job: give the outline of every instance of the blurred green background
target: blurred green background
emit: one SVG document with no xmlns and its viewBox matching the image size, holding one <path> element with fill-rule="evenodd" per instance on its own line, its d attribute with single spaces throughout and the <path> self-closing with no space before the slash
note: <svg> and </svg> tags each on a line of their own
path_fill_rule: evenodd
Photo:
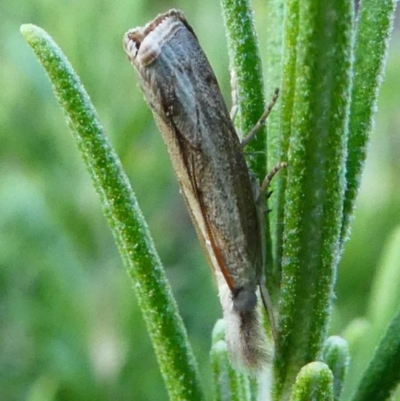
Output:
<svg viewBox="0 0 400 401">
<path fill-rule="evenodd" d="M 215 1 L 104 1 L 7 0 L 0 2 L 0 153 L 0 400 L 149 400 L 168 399 L 132 289 L 101 211 L 98 200 L 44 72 L 19 32 L 20 24 L 29 22 L 43 27 L 59 44 L 80 76 L 123 163 L 148 223 L 174 292 L 199 364 L 204 383 L 211 393 L 208 357 L 211 330 L 221 312 L 213 282 L 180 195 L 163 143 L 137 85 L 136 77 L 122 49 L 122 35 L 128 28 L 143 24 L 159 13 L 174 7 L 184 10 L 211 62 L 227 99 L 229 99 L 229 81 L 227 51 L 219 3 Z M 391 45 L 385 81 L 382 87 L 376 127 L 374 131 L 351 237 L 340 265 L 331 331 L 335 334 L 345 332 L 355 358 L 350 372 L 353 384 L 400 297 L 400 238 L 391 234 L 400 223 L 400 97 L 400 34 L 395 30 Z M 265 26 L 263 19 L 269 2 L 258 0 L 254 4 L 263 57 L 268 57 L 263 41 Z M 385 292 L 374 283 L 379 266 L 381 282 L 388 286 Z M 385 317 L 381 311 L 382 293 L 386 293 Z"/>
</svg>

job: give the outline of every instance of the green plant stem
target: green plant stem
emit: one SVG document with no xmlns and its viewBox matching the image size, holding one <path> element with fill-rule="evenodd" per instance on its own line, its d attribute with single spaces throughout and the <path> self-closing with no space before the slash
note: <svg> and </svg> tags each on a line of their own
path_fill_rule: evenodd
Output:
<svg viewBox="0 0 400 401">
<path fill-rule="evenodd" d="M 40 28 L 33 25 L 28 24 L 21 27 L 21 31 L 47 73 L 52 83 L 54 92 L 66 116 L 84 161 L 99 195 L 103 209 L 132 282 L 146 323 L 171 400 L 203 400 L 203 394 L 200 387 L 196 364 L 188 341 L 186 332 L 180 317 L 169 286 L 143 217 L 120 162 L 112 148 L 88 96 L 79 79 L 64 54 L 48 34 Z"/>
<path fill-rule="evenodd" d="M 285 197 L 280 314 L 279 329 L 279 340 L 275 360 L 275 381 L 274 396 L 276 400 L 287 399 L 296 376 L 302 366 L 320 357 L 328 326 L 338 259 L 342 208 L 345 183 L 344 173 L 347 137 L 347 121 L 349 105 L 351 59 L 352 3 L 346 0 L 328 2 L 321 0 L 304 0 L 299 3 L 298 38 L 287 38 L 287 43 L 297 43 L 295 82 L 292 113 L 288 110 L 285 124 L 291 124 L 288 161 L 288 178 Z M 290 66 L 284 73 L 293 73 Z M 286 19 L 293 16 L 286 14 Z"/>
<path fill-rule="evenodd" d="M 346 178 L 347 184 L 343 209 L 343 219 L 341 231 L 342 248 L 348 236 L 356 198 L 360 186 L 362 173 L 367 153 L 369 138 L 373 125 L 373 121 L 377 107 L 377 103 L 380 86 L 383 78 L 387 55 L 389 39 L 393 26 L 393 22 L 397 0 L 361 0 L 359 9 L 354 41 L 354 72 L 351 99 L 349 126 L 348 153 L 346 165 Z"/>
</svg>

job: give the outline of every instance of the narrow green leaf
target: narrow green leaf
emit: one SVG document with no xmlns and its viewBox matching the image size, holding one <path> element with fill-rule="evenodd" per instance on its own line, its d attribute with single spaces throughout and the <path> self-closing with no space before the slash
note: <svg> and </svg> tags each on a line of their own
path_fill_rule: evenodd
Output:
<svg viewBox="0 0 400 401">
<path fill-rule="evenodd" d="M 283 15 L 284 6 L 282 0 L 267 0 L 265 6 L 265 16 L 262 17 L 265 22 L 266 57 L 265 62 L 266 102 L 269 103 L 273 97 L 274 90 L 279 87 L 280 95 L 276 103 L 266 121 L 267 139 L 267 171 L 269 171 L 281 161 L 280 143 L 281 133 L 281 124 L 280 111 L 282 99 L 282 81 Z M 269 289 L 273 304 L 277 303 L 279 288 L 279 274 L 277 278 L 275 273 L 276 269 L 276 258 L 277 240 L 276 236 L 277 232 L 275 229 L 271 229 L 271 246 L 267 247 L 267 252 L 271 252 L 271 256 L 272 260 L 266 266 L 266 275 Z M 281 201 L 276 190 L 282 179 L 282 170 L 271 184 L 269 189 L 274 194 L 268 201 L 268 205 L 272 212 L 268 215 L 270 222 L 270 227 L 282 226 L 282 219 L 279 221 L 279 205 Z"/>
<path fill-rule="evenodd" d="M 213 344 L 211 349 L 210 356 L 213 378 L 215 394 L 214 399 L 216 401 L 231 401 L 230 371 L 226 345 L 225 340 L 220 340 Z"/>
<path fill-rule="evenodd" d="M 231 367 L 225 341 L 225 321 L 221 318 L 215 325 L 212 334 L 212 346 L 210 356 L 213 373 L 214 383 L 214 387 L 216 391 L 216 401 L 228 400 L 247 401 L 251 401 L 256 399 L 257 387 L 256 381 L 251 379 L 247 374 L 235 370 Z"/>
<path fill-rule="evenodd" d="M 232 368 L 229 361 L 227 349 L 225 341 L 220 340 L 212 345 L 210 356 L 214 382 L 215 396 L 215 401 L 250 401 L 250 390 L 248 377 L 243 373 L 238 372 Z"/>
<path fill-rule="evenodd" d="M 297 45 L 299 26 L 299 0 L 287 0 L 284 16 L 284 33 L 285 31 L 283 46 L 284 46 L 281 97 L 281 123 L 280 146 L 279 161 L 287 161 L 289 150 L 289 144 L 291 133 L 292 120 L 296 75 Z M 275 258 L 274 269 L 272 273 L 269 277 L 274 280 L 275 285 L 279 286 L 281 281 L 282 267 L 282 244 L 283 238 L 284 216 L 285 197 L 287 181 L 287 173 L 288 169 L 284 169 L 280 172 L 277 186 L 276 203 L 275 247 L 274 254 Z"/>
<path fill-rule="evenodd" d="M 312 362 L 302 368 L 296 379 L 290 399 L 292 401 L 333 401 L 333 380 L 332 373 L 329 369 L 328 366 L 321 362 Z"/>
<path fill-rule="evenodd" d="M 371 291 L 370 301 L 368 311 L 368 317 L 373 324 L 376 331 L 383 333 L 390 321 L 393 317 L 400 303 L 400 271 L 399 267 L 400 261 L 400 226 L 392 234 L 389 239 L 382 254 L 378 267 Z"/>
<path fill-rule="evenodd" d="M 354 42 L 354 68 L 349 125 L 348 153 L 346 167 L 346 176 L 347 184 L 343 209 L 343 219 L 341 231 L 341 237 L 342 247 L 347 238 L 356 199 L 359 188 L 366 155 L 369 138 L 373 125 L 373 121 L 377 106 L 377 102 L 380 86 L 383 79 L 389 40 L 393 25 L 397 0 L 361 0 L 359 9 Z"/>
<path fill-rule="evenodd" d="M 357 390 L 351 399 L 353 401 L 379 401 L 387 400 L 400 382 L 400 310 L 396 315 L 389 326 L 364 374 Z"/>
<path fill-rule="evenodd" d="M 377 337 L 371 322 L 364 318 L 357 318 L 352 320 L 342 332 L 341 336 L 346 339 L 351 353 L 351 359 L 344 384 L 344 388 L 342 390 L 341 399 L 348 400 L 354 392 L 356 387 L 360 380 L 362 373 L 372 356 L 375 347 L 382 333 Z"/>
<path fill-rule="evenodd" d="M 265 69 L 266 94 L 265 98 L 267 103 L 272 99 L 275 88 L 283 89 L 281 84 L 282 78 L 283 20 L 283 12 L 284 8 L 282 0 L 267 0 L 265 8 L 266 11 L 262 21 L 265 21 L 266 50 Z M 280 151 L 279 153 L 281 131 L 280 122 L 280 104 L 282 100 L 282 96 L 280 96 L 277 103 L 274 107 L 267 119 L 267 135 L 268 157 L 268 172 L 280 161 Z"/>
<path fill-rule="evenodd" d="M 148 229 L 121 164 L 108 139 L 86 92 L 68 60 L 50 36 L 41 28 L 28 24 L 21 27 L 21 32 L 46 71 L 53 86 L 53 90 L 63 110 L 99 196 L 102 206 L 138 298 L 165 382 L 171 400 L 203 400 L 203 394 L 200 387 L 196 364 L 189 344 L 185 330 Z"/>
<path fill-rule="evenodd" d="M 291 121 L 285 121 L 291 128 L 289 144 L 287 182 L 285 197 L 279 339 L 275 361 L 275 399 L 286 399 L 297 373 L 302 366 L 320 357 L 327 330 L 339 253 L 339 242 L 345 181 L 344 172 L 347 138 L 347 122 L 349 103 L 351 59 L 351 40 L 353 17 L 352 3 L 347 0 L 328 2 L 321 0 L 304 0 L 299 3 L 295 82 L 292 113 L 289 106 L 286 118 L 291 117 Z M 289 66 L 284 74 L 293 72 Z M 293 16 L 286 14 L 286 19 Z"/>
<path fill-rule="evenodd" d="M 399 288 L 400 284 L 400 273 L 399 269 L 400 253 L 400 228 L 397 228 L 388 240 L 381 258 L 372 287 L 366 317 L 370 320 L 368 324 L 361 322 L 361 331 L 359 325 L 355 322 L 351 324 L 344 334 L 349 341 L 350 348 L 352 351 L 352 360 L 348 375 L 349 379 L 346 383 L 343 395 L 347 398 L 354 393 L 356 386 L 360 380 L 362 373 L 374 354 L 374 350 L 385 332 L 388 326 L 398 310 L 400 298 Z M 354 331 L 358 337 L 354 342 Z"/>
<path fill-rule="evenodd" d="M 226 327 L 225 320 L 223 319 L 219 319 L 214 326 L 212 333 L 212 344 L 215 344 L 220 341 L 225 341 L 225 331 Z"/>
<path fill-rule="evenodd" d="M 340 395 L 342 391 L 344 382 L 348 368 L 350 360 L 350 356 L 347 342 L 339 336 L 330 336 L 326 341 L 324 345 L 322 359 L 328 366 L 333 374 L 333 382 L 334 400 L 337 401 L 340 399 Z"/>
<path fill-rule="evenodd" d="M 264 92 L 261 63 L 257 38 L 255 31 L 252 12 L 249 0 L 221 0 L 223 14 L 227 37 L 230 66 L 230 70 L 235 72 L 238 95 L 238 101 L 239 123 L 238 127 L 242 134 L 245 134 L 251 130 L 261 116 L 265 109 Z M 263 180 L 266 174 L 266 145 L 265 130 L 263 127 L 245 149 L 248 151 L 248 159 L 251 169 L 257 176 L 260 181 Z"/>
<path fill-rule="evenodd" d="M 265 32 L 266 50 L 265 64 L 266 102 L 270 103 L 276 88 L 280 90 L 278 99 L 266 121 L 267 135 L 267 170 L 269 171 L 279 163 L 282 155 L 280 150 L 281 142 L 281 116 L 282 88 L 283 26 L 283 14 L 284 6 L 282 0 L 267 0 L 265 6 L 265 15 L 263 18 L 263 32 Z M 267 285 L 274 305 L 276 304 L 279 296 L 279 284 L 280 274 L 276 275 L 276 256 L 277 242 L 281 243 L 280 238 L 276 238 L 277 233 L 282 234 L 282 232 L 271 228 L 271 244 L 267 247 L 266 251 L 271 253 L 266 268 Z M 280 199 L 276 190 L 280 184 L 283 170 L 274 178 L 269 189 L 273 194 L 268 201 L 268 208 L 273 212 L 268 215 L 270 227 L 282 226 L 282 217 L 279 213 L 279 209 Z"/>
</svg>

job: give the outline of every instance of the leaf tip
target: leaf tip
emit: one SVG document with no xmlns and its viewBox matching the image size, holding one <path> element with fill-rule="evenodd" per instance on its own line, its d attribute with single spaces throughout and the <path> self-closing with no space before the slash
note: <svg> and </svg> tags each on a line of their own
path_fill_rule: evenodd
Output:
<svg viewBox="0 0 400 401">
<path fill-rule="evenodd" d="M 26 41 L 30 44 L 39 38 L 46 36 L 46 32 L 41 28 L 33 24 L 29 23 L 25 24 L 20 25 L 20 31 L 21 33 L 24 37 Z"/>
<path fill-rule="evenodd" d="M 36 25 L 29 23 L 25 23 L 27 24 L 22 24 L 20 27 L 20 31 L 25 38 L 29 37 L 32 33 L 33 32 L 38 28 Z"/>
</svg>

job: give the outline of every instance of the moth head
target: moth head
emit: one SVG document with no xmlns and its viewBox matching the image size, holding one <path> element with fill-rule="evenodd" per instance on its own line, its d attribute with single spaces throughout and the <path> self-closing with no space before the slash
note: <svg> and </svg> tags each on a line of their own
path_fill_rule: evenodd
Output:
<svg viewBox="0 0 400 401">
<path fill-rule="evenodd" d="M 188 27 L 183 12 L 173 9 L 164 14 L 161 14 L 144 26 L 131 29 L 124 35 L 123 42 L 123 46 L 126 53 L 131 62 L 136 68 L 148 66 L 158 57 L 161 52 L 163 45 L 169 41 L 176 31 L 184 26 Z"/>
<path fill-rule="evenodd" d="M 234 288 L 232 292 L 232 299 L 234 308 L 236 312 L 241 313 L 246 313 L 250 312 L 254 310 L 257 304 L 257 296 L 255 292 L 241 287 L 238 288 Z"/>
</svg>

